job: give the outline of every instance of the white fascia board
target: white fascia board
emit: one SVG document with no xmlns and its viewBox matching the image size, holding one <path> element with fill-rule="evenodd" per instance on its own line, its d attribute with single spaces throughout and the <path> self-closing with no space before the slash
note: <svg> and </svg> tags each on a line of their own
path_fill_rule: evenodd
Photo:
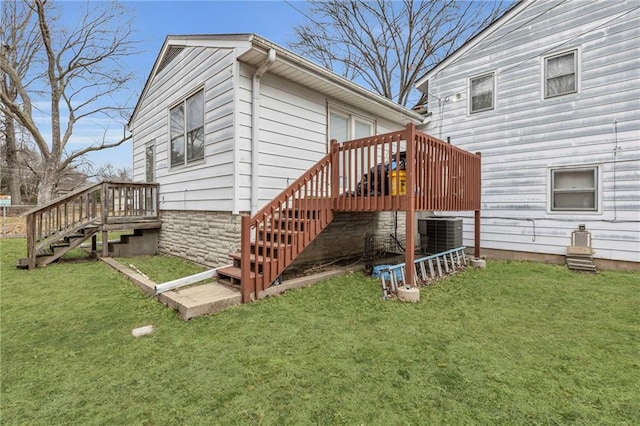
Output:
<svg viewBox="0 0 640 426">
<path fill-rule="evenodd" d="M 251 47 L 251 43 L 247 36 L 243 39 L 234 39 L 210 37 L 204 36 L 200 37 L 188 36 L 168 36 L 168 46 L 193 47 L 208 47 L 226 49 L 242 48 L 247 49 Z"/>
<path fill-rule="evenodd" d="M 275 49 L 277 52 L 277 60 L 314 76 L 319 79 L 330 84 L 343 88 L 359 97 L 378 104 L 408 119 L 416 124 L 420 124 L 424 121 L 424 117 L 414 111 L 400 105 L 378 94 L 374 93 L 351 81 L 294 53 L 257 35 L 253 35 L 252 40 L 255 45 L 263 48 L 265 54 L 270 49 Z"/>
<path fill-rule="evenodd" d="M 414 87 L 426 94 L 426 87 L 429 79 L 435 74 L 465 54 L 492 34 L 504 24 L 520 13 L 535 0 L 520 0 L 520 2 L 474 37 L 464 44 L 454 52 L 431 69 L 421 78 L 415 83 Z"/>
</svg>

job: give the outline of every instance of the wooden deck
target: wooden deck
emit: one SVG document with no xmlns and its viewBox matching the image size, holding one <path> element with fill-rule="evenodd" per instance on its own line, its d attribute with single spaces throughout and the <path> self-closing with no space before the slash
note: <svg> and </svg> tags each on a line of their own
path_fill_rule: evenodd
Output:
<svg viewBox="0 0 640 426">
<path fill-rule="evenodd" d="M 256 298 L 277 280 L 285 269 L 332 221 L 334 212 L 406 211 L 406 247 L 415 247 L 416 222 L 415 213 L 419 211 L 475 211 L 475 251 L 479 257 L 481 186 L 480 176 L 481 154 L 473 154 L 417 131 L 414 125 L 410 125 L 404 130 L 342 143 L 332 142 L 330 152 L 298 179 L 253 216 L 242 216 L 241 252 L 233 254 L 234 266 L 218 270 L 219 278 L 231 284 L 240 284 L 244 303 Z M 405 262 L 409 269 L 414 268 L 414 250 L 406 250 Z M 408 282 L 414 286 L 414 270 L 407 270 Z"/>
<path fill-rule="evenodd" d="M 27 226 L 27 258 L 19 260 L 18 266 L 31 269 L 51 263 L 57 260 L 70 250 L 78 246 L 87 239 L 92 238 L 94 250 L 96 246 L 96 235 L 102 233 L 102 241 L 107 241 L 108 232 L 116 230 L 156 229 L 162 227 L 159 216 L 158 183 L 141 183 L 106 181 L 82 188 L 44 205 L 33 209 L 25 213 Z M 108 245 L 102 243 L 102 255 L 107 256 Z"/>
</svg>

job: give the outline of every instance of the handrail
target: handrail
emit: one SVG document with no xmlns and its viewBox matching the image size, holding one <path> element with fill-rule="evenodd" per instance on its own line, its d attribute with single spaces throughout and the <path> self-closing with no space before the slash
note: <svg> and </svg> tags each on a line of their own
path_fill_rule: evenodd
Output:
<svg viewBox="0 0 640 426">
<path fill-rule="evenodd" d="M 251 217 L 244 216 L 241 225 L 241 281 L 243 302 L 249 301 L 252 293 L 257 297 L 260 291 L 268 287 L 309 243 L 332 219 L 334 211 L 356 212 L 369 211 L 407 211 L 407 247 L 414 247 L 415 227 L 415 211 L 480 211 L 480 155 L 468 152 L 416 130 L 414 125 L 409 124 L 406 129 L 341 143 L 332 141 L 331 151 L 310 169 Z M 290 216 L 303 220 L 310 227 L 302 232 L 291 232 L 291 243 L 281 244 L 273 239 L 282 237 L 273 230 L 282 221 Z M 406 263 L 412 266 L 414 261 L 413 250 L 407 250 Z M 275 250 L 278 245 L 278 256 L 261 255 L 262 251 Z M 316 216 L 308 217 L 310 211 Z M 480 233 L 477 224 L 476 234 Z"/>
<path fill-rule="evenodd" d="M 336 209 L 342 211 L 407 211 L 414 210 L 431 211 L 478 210 L 480 206 L 480 156 L 469 152 L 420 132 L 409 126 L 403 130 L 342 143 L 338 149 L 337 162 L 334 166 L 340 176 L 337 180 L 339 194 L 334 203 Z"/>
<path fill-rule="evenodd" d="M 25 213 L 27 225 L 27 249 L 28 265 L 30 269 L 35 268 L 37 252 L 42 249 L 88 226 L 103 226 L 116 219 L 139 220 L 157 219 L 159 210 L 158 195 L 158 183 L 140 183 L 117 181 L 104 181 L 99 183 L 88 185 L 56 199 L 49 203 L 30 210 Z"/>
<path fill-rule="evenodd" d="M 241 287 L 243 302 L 249 302 L 252 292 L 257 299 L 259 292 L 267 288 L 314 238 L 323 230 L 332 219 L 331 166 L 333 153 L 329 153 L 250 218 L 244 216 L 241 225 Z M 252 262 L 254 266 L 254 273 L 250 272 Z M 283 234 L 286 241 L 280 241 Z"/>
</svg>

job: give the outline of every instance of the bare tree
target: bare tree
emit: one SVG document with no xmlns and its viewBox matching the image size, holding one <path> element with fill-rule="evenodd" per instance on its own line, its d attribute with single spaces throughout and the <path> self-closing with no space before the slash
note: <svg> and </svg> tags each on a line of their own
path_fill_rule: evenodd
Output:
<svg viewBox="0 0 640 426">
<path fill-rule="evenodd" d="M 40 40 L 37 36 L 37 27 L 32 9 L 19 7 L 17 1 L 4 2 L 0 23 L 0 56 L 9 63 L 19 77 L 24 87 L 28 87 L 30 82 L 25 80 L 35 54 L 41 46 Z M 17 205 L 22 204 L 21 182 L 20 175 L 21 166 L 19 159 L 18 145 L 16 139 L 16 125 L 13 115 L 6 113 L 2 108 L 2 141 L 5 163 L 5 174 L 12 204 Z M 0 71 L 0 89 L 11 102 L 16 102 L 18 98 L 18 89 L 2 67 Z M 12 49 L 11 46 L 19 46 L 19 49 Z"/>
<path fill-rule="evenodd" d="M 0 69 L 15 88 L 17 95 L 14 99 L 3 89 L 0 93 L 0 106 L 2 113 L 15 119 L 31 134 L 42 160 L 42 167 L 39 171 L 38 203 L 43 204 L 51 199 L 60 176 L 88 153 L 120 145 L 131 137 L 108 143 L 105 137 L 95 143 L 73 151 L 66 149 L 79 120 L 102 115 L 114 119 L 124 112 L 124 106 L 112 104 L 114 96 L 133 78 L 132 74 L 125 73 L 122 59 L 133 53 L 132 29 L 123 8 L 119 3 L 94 2 L 83 4 L 84 11 L 76 27 L 64 27 L 55 19 L 53 8 L 44 0 L 24 1 L 20 5 L 25 11 L 24 15 L 33 16 L 37 23 L 37 36 L 42 48 L 35 53 L 42 66 L 35 70 L 33 64 L 26 76 L 20 73 L 15 64 L 9 58 L 13 55 L 21 55 L 22 44 L 11 44 L 11 40 L 5 40 L 0 58 Z M 33 113 L 38 102 L 49 103 L 50 128 L 44 129 Z M 30 78 L 37 78 L 38 88 L 28 87 L 25 81 Z M 25 22 L 15 22 L 14 27 L 22 27 Z"/>
<path fill-rule="evenodd" d="M 506 9 L 508 0 L 479 1 L 459 0 L 396 1 L 330 0 L 309 0 L 310 8 L 307 16 L 311 22 L 296 28 L 298 40 L 291 45 L 294 49 L 350 79 L 359 81 L 381 95 L 405 106 L 418 100 L 411 97 L 414 84 L 427 70 L 449 54 L 494 19 Z"/>
<path fill-rule="evenodd" d="M 2 143 L 0 143 L 0 191 L 10 191 L 12 205 L 27 204 L 33 204 L 36 200 L 38 184 L 38 178 L 36 174 L 41 168 L 40 157 L 37 152 L 29 134 L 20 126 L 16 126 L 11 133 L 11 136 L 15 138 L 13 146 L 5 140 L 7 133 L 4 127 L 5 119 L 0 124 L 0 139 Z M 20 197 L 16 199 L 10 188 L 12 183 L 17 183 L 16 191 L 20 193 Z M 9 154 L 7 150 L 14 150 Z"/>
<path fill-rule="evenodd" d="M 96 177 L 98 180 L 105 181 L 131 181 L 133 178 L 133 172 L 130 167 L 122 166 L 117 167 L 111 164 L 109 164 L 99 168 L 92 176 Z"/>
</svg>

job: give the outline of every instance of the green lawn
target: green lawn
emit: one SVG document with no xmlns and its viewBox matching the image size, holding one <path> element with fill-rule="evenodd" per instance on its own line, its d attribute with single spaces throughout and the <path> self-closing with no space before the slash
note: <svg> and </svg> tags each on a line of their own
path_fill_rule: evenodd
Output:
<svg viewBox="0 0 640 426">
<path fill-rule="evenodd" d="M 184 322 L 101 262 L 52 265 L 36 271 L 15 270 L 15 259 L 25 255 L 24 240 L 1 240 L 1 424 L 127 424 L 171 425 L 220 424 L 382 424 L 640 424 L 640 274 L 604 272 L 596 275 L 571 273 L 561 266 L 511 262 L 489 262 L 487 270 L 468 270 L 423 290 L 418 305 L 382 300 L 378 282 L 358 273 L 338 278 L 257 303 L 231 308 L 215 316 Z M 151 323 L 156 329 L 152 335 L 134 339 L 130 329 Z"/>
</svg>

